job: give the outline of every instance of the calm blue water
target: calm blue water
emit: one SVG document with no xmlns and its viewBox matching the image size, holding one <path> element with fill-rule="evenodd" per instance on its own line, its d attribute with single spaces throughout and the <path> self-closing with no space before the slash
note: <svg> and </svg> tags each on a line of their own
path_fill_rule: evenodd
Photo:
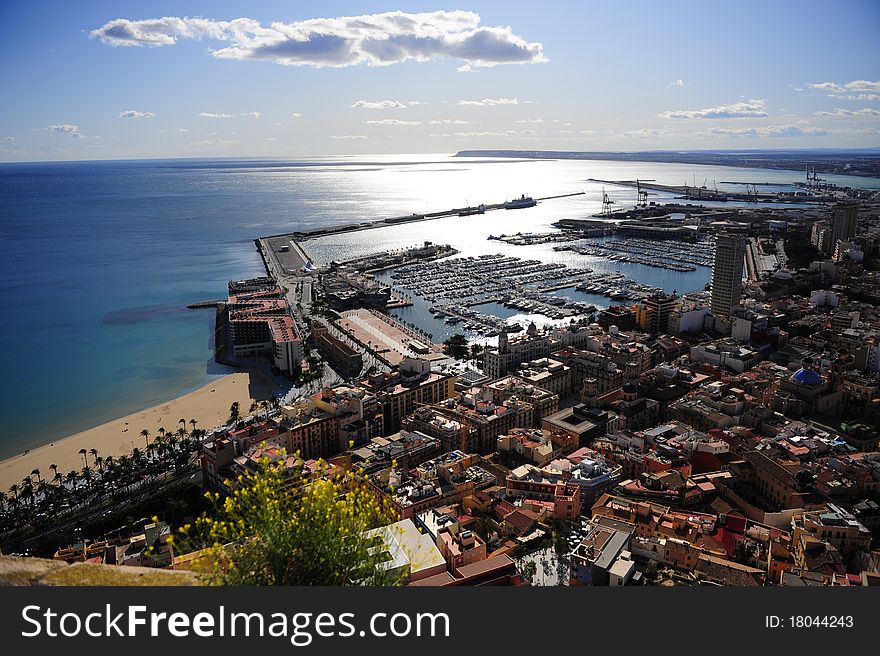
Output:
<svg viewBox="0 0 880 656">
<path fill-rule="evenodd" d="M 4 257 L 0 258 L 0 325 L 3 371 L 1 389 L 7 414 L 0 428 L 0 458 L 175 397 L 200 386 L 222 372 L 211 360 L 212 310 L 185 310 L 188 303 L 224 296 L 227 279 L 261 274 L 264 269 L 251 241 L 255 236 L 487 202 L 498 202 L 523 193 L 541 196 L 586 189 L 587 196 L 544 203 L 533 209 L 438 221 L 341 236 L 333 243 L 310 242 L 310 248 L 329 257 L 351 256 L 381 247 L 408 246 L 424 239 L 456 244 L 465 254 L 501 251 L 526 258 L 567 260 L 572 254 L 552 253 L 552 247 L 518 248 L 485 241 L 486 234 L 545 229 L 558 218 L 586 216 L 600 210 L 601 187 L 585 182 L 587 178 L 618 179 L 653 178 L 662 183 L 678 183 L 691 179 L 791 182 L 800 179 L 801 173 L 683 165 L 622 162 L 474 160 L 422 155 L 319 159 L 291 163 L 236 160 L 0 164 L 0 222 Z M 668 277 L 653 283 L 666 287 L 681 282 L 661 270 L 647 270 L 643 275 Z M 633 203 L 634 190 L 613 190 L 620 203 Z M 861 186 L 880 186 L 879 180 L 845 180 Z"/>
</svg>

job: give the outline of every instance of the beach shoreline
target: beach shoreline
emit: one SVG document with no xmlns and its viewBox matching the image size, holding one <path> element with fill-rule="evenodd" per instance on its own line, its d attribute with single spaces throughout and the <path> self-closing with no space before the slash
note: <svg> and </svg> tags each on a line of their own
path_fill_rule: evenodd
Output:
<svg viewBox="0 0 880 656">
<path fill-rule="evenodd" d="M 257 373 L 236 372 L 226 374 L 198 389 L 166 402 L 138 411 L 19 454 L 0 460 L 0 490 L 7 492 L 12 484 L 19 484 L 35 469 L 39 469 L 44 480 L 51 481 L 54 475 L 49 465 L 56 464 L 59 474 L 83 470 L 83 460 L 79 449 L 96 449 L 103 459 L 112 454 L 114 458 L 131 453 L 133 448 L 145 449 L 146 441 L 140 432 L 144 429 L 150 430 L 149 441 L 153 441 L 159 434 L 160 426 L 171 433 L 181 427 L 178 420 L 185 419 L 187 432 L 191 430 L 190 419 L 196 419 L 196 428 L 210 430 L 226 422 L 231 404 L 238 401 L 242 416 L 247 414 L 252 402 L 270 398 L 275 390 L 265 377 Z M 88 454 L 89 465 L 94 466 L 94 457 Z"/>
</svg>

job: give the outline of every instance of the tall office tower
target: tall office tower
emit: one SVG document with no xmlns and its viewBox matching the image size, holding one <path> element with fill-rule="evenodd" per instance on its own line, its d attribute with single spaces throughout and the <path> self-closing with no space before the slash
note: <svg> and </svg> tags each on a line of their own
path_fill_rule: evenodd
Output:
<svg viewBox="0 0 880 656">
<path fill-rule="evenodd" d="M 738 307 L 741 293 L 744 258 L 744 240 L 739 236 L 728 234 L 719 234 L 716 240 L 716 247 L 712 274 L 711 311 L 713 315 L 729 317 L 734 309 Z"/>
<path fill-rule="evenodd" d="M 833 209 L 832 218 L 832 231 L 830 245 L 830 250 L 833 250 L 839 240 L 846 241 L 852 238 L 856 234 L 858 211 L 858 203 L 836 203 Z"/>
</svg>

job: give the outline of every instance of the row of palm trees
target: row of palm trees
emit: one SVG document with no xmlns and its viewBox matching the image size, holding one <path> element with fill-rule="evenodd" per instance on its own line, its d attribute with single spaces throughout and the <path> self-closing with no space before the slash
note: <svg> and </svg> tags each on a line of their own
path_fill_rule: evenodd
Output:
<svg viewBox="0 0 880 656">
<path fill-rule="evenodd" d="M 32 524 L 38 524 L 78 506 L 97 503 L 106 497 L 126 493 L 154 477 L 185 469 L 193 463 L 192 455 L 197 452 L 205 431 L 196 428 L 197 420 L 180 418 L 176 431 L 160 428 L 152 442 L 148 428 L 139 432 L 145 441 L 144 449 L 134 447 L 130 454 L 103 457 L 96 448 L 79 450 L 83 465 L 82 470 L 72 470 L 64 475 L 54 463 L 49 466 L 51 477 L 45 476 L 37 467 L 18 484 L 10 485 L 8 492 L 0 492 L 0 533 Z"/>
</svg>

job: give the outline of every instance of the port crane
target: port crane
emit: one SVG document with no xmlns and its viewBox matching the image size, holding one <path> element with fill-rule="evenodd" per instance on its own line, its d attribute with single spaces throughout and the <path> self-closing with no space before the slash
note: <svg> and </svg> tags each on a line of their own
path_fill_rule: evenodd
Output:
<svg viewBox="0 0 880 656">
<path fill-rule="evenodd" d="M 611 207 L 614 203 L 610 198 L 603 187 L 602 193 L 603 195 L 602 206 L 602 210 L 600 215 L 605 216 L 610 216 L 613 211 Z"/>
<path fill-rule="evenodd" d="M 645 180 L 636 179 L 637 193 L 637 200 L 636 207 L 646 207 L 648 203 L 647 196 L 648 198 L 648 190 L 641 187 L 641 182 L 654 182 L 654 179 L 643 179 Z"/>
<path fill-rule="evenodd" d="M 646 207 L 648 203 L 647 196 L 648 198 L 648 190 L 642 187 L 641 183 L 650 182 L 655 182 L 655 179 L 637 179 L 631 180 L 622 181 L 630 184 L 635 183 L 637 191 L 637 198 L 636 207 Z M 603 199 L 603 214 L 605 212 L 604 197 Z M 609 205 L 614 202 L 609 200 Z M 606 196 L 603 188 L 603 196 Z M 610 214 L 610 206 L 608 212 Z"/>
</svg>

